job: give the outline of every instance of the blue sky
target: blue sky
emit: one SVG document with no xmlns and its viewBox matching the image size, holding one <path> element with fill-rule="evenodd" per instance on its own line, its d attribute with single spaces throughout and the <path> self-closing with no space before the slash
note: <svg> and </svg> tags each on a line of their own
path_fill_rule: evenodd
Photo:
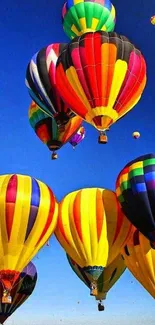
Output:
<svg viewBox="0 0 155 325">
<path fill-rule="evenodd" d="M 153 152 L 155 144 L 155 89 L 154 85 L 155 73 L 155 28 L 149 22 L 150 18 L 155 12 L 154 0 L 145 1 L 141 0 L 129 1 L 113 0 L 117 13 L 116 31 L 128 37 L 144 54 L 148 69 L 148 82 L 142 98 L 138 105 L 123 119 L 111 128 L 109 135 L 109 142 L 106 146 L 98 145 L 97 141 L 98 133 L 91 125 L 86 125 L 87 135 L 82 144 L 74 151 L 68 143 L 59 153 L 59 159 L 51 162 L 49 150 L 38 139 L 29 125 L 28 118 L 28 108 L 31 101 L 24 83 L 26 66 L 34 53 L 43 47 L 51 43 L 69 41 L 62 28 L 61 19 L 61 10 L 64 0 L 53 1 L 47 0 L 18 1 L 6 0 L 0 3 L 0 33 L 1 37 L 0 68 L 1 73 L 0 86 L 1 109 L 0 114 L 0 137 L 1 141 L 0 168 L 0 173 L 18 173 L 31 175 L 48 184 L 53 190 L 59 200 L 70 191 L 83 187 L 105 187 L 113 190 L 115 186 L 115 181 L 118 173 L 127 162 L 140 155 Z M 67 262 L 63 251 L 53 236 L 49 247 L 45 247 L 34 260 L 39 274 L 38 284 L 33 295 L 12 317 L 6 324 L 19 325 L 41 325 L 45 324 L 82 325 L 87 323 L 94 325 L 114 325 L 128 325 L 132 322 L 136 325 L 154 325 L 154 301 L 127 270 L 115 287 L 110 291 L 106 304 L 106 309 L 104 313 L 98 313 L 96 303 L 89 295 L 89 291 L 72 272 Z M 135 142 L 132 137 L 132 133 L 135 129 L 141 133 L 141 138 Z"/>
</svg>

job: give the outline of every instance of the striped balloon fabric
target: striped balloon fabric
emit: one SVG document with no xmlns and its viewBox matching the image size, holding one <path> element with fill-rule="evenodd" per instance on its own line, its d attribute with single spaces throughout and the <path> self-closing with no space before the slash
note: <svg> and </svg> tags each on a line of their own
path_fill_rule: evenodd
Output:
<svg viewBox="0 0 155 325">
<path fill-rule="evenodd" d="M 64 30 L 68 37 L 72 39 L 85 33 L 91 31 L 96 31 L 101 30 L 109 32 L 113 31 L 115 26 L 115 8 L 109 0 L 68 0 L 63 7 L 62 14 L 63 26 Z"/>
<path fill-rule="evenodd" d="M 123 257 L 125 261 L 125 263 L 128 268 L 133 275 L 142 285 L 150 294 L 154 299 L 155 297 L 155 250 L 151 248 L 149 241 L 137 230 L 135 230 L 135 231 L 131 237 L 130 240 L 127 244 L 122 250 L 121 252 Z"/>
<path fill-rule="evenodd" d="M 122 213 L 117 201 L 115 193 L 109 190 L 98 188 L 86 188 L 68 194 L 59 204 L 59 214 L 58 221 L 55 233 L 58 240 L 67 253 L 76 263 L 93 277 L 98 278 L 102 272 L 104 267 L 110 264 L 116 257 L 119 253 L 121 248 L 125 243 L 132 229 L 131 225 Z"/>
<path fill-rule="evenodd" d="M 0 273 L 1 281 L 4 286 L 10 282 L 9 288 L 10 290 L 17 277 L 22 270 L 45 244 L 54 231 L 57 220 L 57 214 L 58 206 L 53 193 L 49 187 L 45 184 L 36 179 L 25 175 L 12 174 L 8 175 L 0 175 L 0 227 L 1 231 L 0 244 Z"/>
<path fill-rule="evenodd" d="M 28 65 L 26 75 L 26 85 L 28 88 L 29 93 L 34 102 L 48 115 L 56 119 L 59 124 L 65 124 L 70 118 L 74 116 L 74 114 L 63 101 L 60 97 L 58 92 L 56 88 L 55 74 L 56 64 L 58 57 L 64 48 L 66 44 L 62 44 L 56 43 L 57 44 L 52 44 L 42 49 L 34 55 Z"/>
<path fill-rule="evenodd" d="M 36 134 L 41 141 L 48 146 L 49 150 L 58 150 L 72 138 L 81 125 L 82 121 L 81 117 L 76 116 L 69 120 L 65 125 L 59 126 L 57 125 L 56 120 L 46 115 L 38 106 L 38 105 L 33 102 L 32 102 L 29 109 L 29 121 Z"/>
<path fill-rule="evenodd" d="M 142 54 L 126 37 L 113 32 L 109 33 L 98 31 L 100 32 L 87 33 L 71 41 L 65 48 L 58 58 L 56 70 L 56 84 L 61 96 L 68 104 L 75 113 L 97 128 L 100 131 L 105 130 L 134 107 L 140 99 L 146 84 L 146 64 Z"/>
<path fill-rule="evenodd" d="M 122 170 L 118 176 L 116 184 L 116 193 L 119 201 L 121 205 L 122 209 L 125 214 L 135 227 L 139 229 L 151 242 L 155 244 L 155 154 L 147 154 L 139 157 L 127 164 Z"/>
</svg>

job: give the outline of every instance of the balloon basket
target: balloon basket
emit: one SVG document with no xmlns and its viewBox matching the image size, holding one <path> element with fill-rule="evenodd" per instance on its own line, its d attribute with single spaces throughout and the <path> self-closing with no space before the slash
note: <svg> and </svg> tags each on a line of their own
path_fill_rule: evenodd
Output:
<svg viewBox="0 0 155 325">
<path fill-rule="evenodd" d="M 98 139 L 98 143 L 101 144 L 107 144 L 108 140 L 108 137 L 105 135 L 100 135 Z"/>
<path fill-rule="evenodd" d="M 57 153 L 53 153 L 52 156 L 52 160 L 56 160 L 58 158 L 58 154 Z"/>
<path fill-rule="evenodd" d="M 98 311 L 104 311 L 105 308 L 104 305 L 103 306 L 100 302 L 98 305 Z"/>
<path fill-rule="evenodd" d="M 95 289 L 91 289 L 90 294 L 92 296 L 97 296 L 98 293 L 97 288 L 93 288 Z"/>
<path fill-rule="evenodd" d="M 98 289 L 96 283 L 91 283 L 90 290 L 90 295 L 93 296 L 97 296 L 98 292 Z"/>
<path fill-rule="evenodd" d="M 3 296 L 2 299 L 2 304 L 11 304 L 12 302 L 12 297 L 9 295 L 5 296 Z"/>
</svg>

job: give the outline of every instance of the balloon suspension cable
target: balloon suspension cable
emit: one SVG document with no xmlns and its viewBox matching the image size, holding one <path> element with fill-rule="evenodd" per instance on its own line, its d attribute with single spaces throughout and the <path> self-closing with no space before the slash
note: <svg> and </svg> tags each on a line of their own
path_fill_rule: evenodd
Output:
<svg viewBox="0 0 155 325">
<path fill-rule="evenodd" d="M 10 291 L 13 289 L 14 289 L 14 287 L 18 285 L 19 283 L 20 285 L 20 282 L 24 280 L 27 275 L 27 273 L 25 273 L 25 275 L 17 282 L 15 282 L 15 283 L 12 287 Z M 33 267 L 33 266 L 34 265 L 30 266 L 29 273 Z M 25 266 L 28 267 L 28 266 L 29 265 Z M 20 272 L 23 273 L 23 272 L 24 271 Z M 19 277 L 20 279 L 20 276 Z"/>
<path fill-rule="evenodd" d="M 46 243 L 46 246 L 49 247 L 50 245 L 50 241 L 49 239 Z"/>
</svg>

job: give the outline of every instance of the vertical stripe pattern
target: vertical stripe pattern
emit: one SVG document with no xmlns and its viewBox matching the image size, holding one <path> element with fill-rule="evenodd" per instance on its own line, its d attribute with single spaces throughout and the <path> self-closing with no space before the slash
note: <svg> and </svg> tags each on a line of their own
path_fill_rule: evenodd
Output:
<svg viewBox="0 0 155 325">
<path fill-rule="evenodd" d="M 5 274 L 5 279 L 7 279 L 7 273 L 9 278 L 9 273 L 21 272 L 22 270 L 36 254 L 47 241 L 52 234 L 55 228 L 57 220 L 58 206 L 54 195 L 48 186 L 38 180 L 26 175 L 13 175 L 1 175 L 0 178 L 0 275 Z M 3 277 L 1 279 L 2 282 Z"/>
<path fill-rule="evenodd" d="M 33 56 L 27 68 L 26 77 L 26 85 L 28 89 L 30 95 L 34 102 L 39 105 L 42 110 L 51 117 L 53 117 L 57 120 L 59 124 L 65 124 L 70 118 L 74 116 L 74 114 L 66 105 L 60 97 L 58 92 L 56 88 L 55 74 L 56 64 L 58 57 L 62 50 L 65 46 L 65 44 L 61 44 L 52 44 L 42 49 Z"/>
<path fill-rule="evenodd" d="M 139 50 L 125 37 L 113 32 L 107 33 L 102 31 L 94 32 L 90 32 L 74 39 L 66 46 L 58 58 L 56 70 L 56 84 L 60 94 L 64 100 L 75 113 L 80 116 L 99 130 L 105 130 L 134 107 L 140 99 L 146 84 L 146 64 L 144 58 Z"/>
<path fill-rule="evenodd" d="M 82 268 L 91 267 L 105 267 L 111 263 L 116 257 L 118 255 L 121 248 L 125 243 L 132 230 L 132 227 L 125 216 L 122 220 L 122 215 L 120 215 L 118 208 L 117 199 L 115 193 L 109 190 L 98 188 L 85 188 L 71 193 L 64 197 L 64 198 L 59 205 L 59 212 L 58 221 L 55 233 L 58 240 L 69 256 Z M 121 224 L 121 226 L 117 226 Z"/>
<path fill-rule="evenodd" d="M 135 231 L 127 244 L 122 250 L 121 252 L 123 256 L 126 265 L 135 278 L 139 281 L 142 285 L 150 294 L 154 299 L 155 297 L 155 250 L 152 249 L 148 240 L 137 230 L 135 230 Z"/>
</svg>

